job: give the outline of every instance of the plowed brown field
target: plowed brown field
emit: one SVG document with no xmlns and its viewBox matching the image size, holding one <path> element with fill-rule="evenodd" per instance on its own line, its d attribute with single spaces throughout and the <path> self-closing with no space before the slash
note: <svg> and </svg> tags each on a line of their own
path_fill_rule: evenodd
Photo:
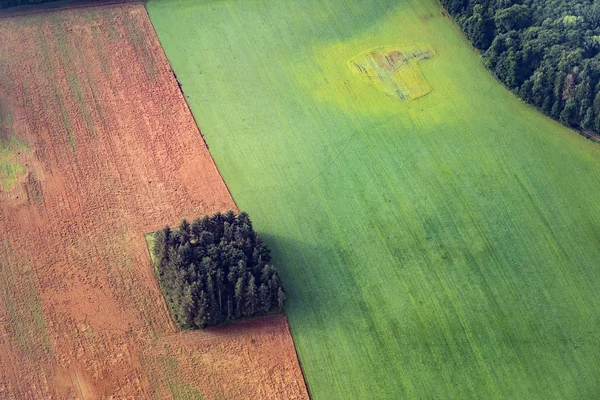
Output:
<svg viewBox="0 0 600 400">
<path fill-rule="evenodd" d="M 0 19 L 0 248 L 0 398 L 187 398 L 307 398 L 307 394 L 285 317 L 275 316 L 205 331 L 176 332 L 153 273 L 143 234 L 178 220 L 235 207 L 187 107 L 142 5 L 128 5 L 58 11 Z"/>
</svg>

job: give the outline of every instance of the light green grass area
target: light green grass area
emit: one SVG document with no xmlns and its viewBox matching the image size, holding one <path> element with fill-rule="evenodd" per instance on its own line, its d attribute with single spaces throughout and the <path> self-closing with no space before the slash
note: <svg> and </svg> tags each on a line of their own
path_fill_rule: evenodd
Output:
<svg viewBox="0 0 600 400">
<path fill-rule="evenodd" d="M 164 361 L 165 371 L 167 372 L 169 383 L 169 387 L 174 400 L 203 400 L 204 398 L 200 390 L 181 381 L 181 373 L 179 372 L 178 361 L 174 358 L 169 358 Z M 153 244 L 154 238 L 150 235 Z M 146 235 L 147 239 L 150 236 Z"/>
<path fill-rule="evenodd" d="M 164 371 L 170 393 L 173 400 L 201 400 L 205 399 L 201 391 L 196 387 L 188 384 L 182 379 L 181 372 L 179 368 L 179 364 L 177 359 L 173 357 L 159 356 L 142 357 L 142 367 L 147 371 L 152 369 L 157 365 L 161 365 L 162 370 Z M 151 380 L 150 383 L 153 393 L 153 399 L 157 400 L 161 400 L 165 397 L 160 397 L 159 390 L 156 386 L 156 380 Z M 211 399 L 215 398 L 219 398 L 215 396 L 211 396 Z"/>
<path fill-rule="evenodd" d="M 170 384 L 170 387 L 174 400 L 203 400 L 204 398 L 201 392 L 197 388 L 185 385 L 177 384 Z"/>
<path fill-rule="evenodd" d="M 0 192 L 10 190 L 26 172 L 26 168 L 18 159 L 21 154 L 31 151 L 26 145 L 12 134 L 12 128 L 14 121 L 14 116 L 8 104 L 7 99 L 0 97 Z M 0 60 L 7 56 L 7 54 L 1 53 Z"/>
<path fill-rule="evenodd" d="M 149 253 L 151 261 L 152 264 L 156 272 L 155 258 L 154 251 L 154 245 L 155 241 L 154 234 L 153 232 L 151 233 L 146 233 L 144 236 Z"/>
<path fill-rule="evenodd" d="M 17 139 L 13 137 L 12 138 L 4 140 L 0 138 L 0 190 L 10 190 L 15 183 L 17 183 L 19 178 L 26 173 L 26 168 L 18 162 L 17 158 L 20 153 L 29 151 L 28 147 Z"/>
<path fill-rule="evenodd" d="M 556 399 L 592 399 L 600 394 L 600 147 L 535 112 L 504 89 L 487 71 L 453 22 L 443 17 L 436 0 L 169 1 L 151 0 L 147 10 L 218 166 L 239 207 L 252 215 L 256 230 L 271 248 L 288 293 L 287 310 L 300 359 L 313 399 Z M 385 84 L 373 84 L 349 68 L 349 61 L 375 48 L 431 51 L 431 58 L 411 64 L 414 78 L 428 82 L 428 95 L 406 102 L 387 94 Z"/>
</svg>

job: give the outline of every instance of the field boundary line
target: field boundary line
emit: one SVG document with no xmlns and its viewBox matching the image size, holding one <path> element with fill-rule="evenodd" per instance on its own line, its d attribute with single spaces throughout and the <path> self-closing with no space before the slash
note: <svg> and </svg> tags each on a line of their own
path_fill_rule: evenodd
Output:
<svg viewBox="0 0 600 400">
<path fill-rule="evenodd" d="M 235 200 L 228 185 L 220 171 L 218 166 L 211 153 L 208 145 L 196 118 L 189 105 L 184 93 L 181 85 L 170 63 L 170 61 L 165 51 L 162 43 L 147 10 L 145 1 L 133 0 L 144 4 L 144 10 L 147 18 L 151 26 L 156 39 L 160 45 L 160 50 L 163 56 L 168 63 L 173 76 L 175 80 L 184 103 L 196 126 L 203 142 L 210 156 L 210 158 L 226 189 L 237 211 L 240 211 L 236 201 Z"/>
<path fill-rule="evenodd" d="M 297 361 L 302 375 L 306 390 L 309 399 L 312 399 L 312 395 L 311 395 L 308 383 L 302 365 L 302 363 L 299 357 L 296 345 L 296 343 L 293 336 L 288 317 L 287 318 L 287 313 L 284 313 L 284 318 L 285 316 L 288 331 L 292 340 L 292 342 L 296 356 Z"/>
<path fill-rule="evenodd" d="M 193 119 L 202 140 L 218 173 L 222 180 L 229 195 L 238 211 L 240 210 L 234 198 L 228 185 L 220 171 L 218 166 L 211 153 L 208 145 L 196 118 L 191 109 L 186 98 L 181 85 L 172 67 L 161 42 L 155 27 L 144 3 L 144 10 L 149 21 L 153 29 L 155 36 L 159 43 L 162 54 L 169 63 L 169 66 L 173 74 L 173 78 L 175 79 L 185 105 Z M 297 349 L 286 312 L 284 314 L 288 332 L 290 336 L 298 364 L 301 373 L 308 398 L 312 398 L 308 384 L 300 358 L 299 358 Z"/>
</svg>

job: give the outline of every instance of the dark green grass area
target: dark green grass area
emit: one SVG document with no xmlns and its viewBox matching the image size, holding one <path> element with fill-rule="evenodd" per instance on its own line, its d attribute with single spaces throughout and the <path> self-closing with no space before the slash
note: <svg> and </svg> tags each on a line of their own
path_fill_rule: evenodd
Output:
<svg viewBox="0 0 600 400">
<path fill-rule="evenodd" d="M 272 250 L 288 294 L 286 308 L 303 370 L 313 399 L 443 399 L 588 399 L 600 397 L 600 201 L 600 147 L 535 112 L 508 92 L 485 70 L 477 55 L 435 0 L 223 1 L 152 1 L 147 4 L 151 19 L 214 158 L 238 205 L 253 216 L 254 226 Z M 389 96 L 349 70 L 347 61 L 380 45 L 406 51 L 417 48 L 430 50 L 434 56 L 418 66 L 432 93 L 407 103 Z"/>
</svg>

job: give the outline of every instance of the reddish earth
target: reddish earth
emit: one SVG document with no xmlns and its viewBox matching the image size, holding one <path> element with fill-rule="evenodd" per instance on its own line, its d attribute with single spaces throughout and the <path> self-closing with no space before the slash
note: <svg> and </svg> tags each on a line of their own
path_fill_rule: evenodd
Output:
<svg viewBox="0 0 600 400">
<path fill-rule="evenodd" d="M 184 398 L 202 395 L 208 399 L 308 398 L 285 317 L 275 316 L 205 331 L 177 332 L 158 288 L 143 236 L 165 224 L 235 207 L 186 105 L 142 5 L 129 5 L 57 11 L 1 19 L 0 30 L 0 172 L 7 158 L 1 152 L 12 151 L 9 160 L 24 167 L 15 184 L 0 188 L 0 398 Z M 5 145 L 15 139 L 27 147 Z"/>
</svg>

